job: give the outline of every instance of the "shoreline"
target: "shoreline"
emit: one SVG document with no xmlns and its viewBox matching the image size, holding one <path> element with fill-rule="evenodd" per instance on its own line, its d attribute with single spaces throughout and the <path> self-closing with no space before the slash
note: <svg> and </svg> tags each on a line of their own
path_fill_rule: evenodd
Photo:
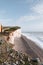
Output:
<svg viewBox="0 0 43 65">
<path fill-rule="evenodd" d="M 29 57 L 34 58 L 40 58 L 41 61 L 43 61 L 43 51 L 40 47 L 35 44 L 36 43 L 31 40 L 26 38 L 26 36 L 21 35 L 21 38 L 18 38 L 14 40 L 14 45 L 13 49 L 14 49 L 19 52 L 26 53 Z"/>
<path fill-rule="evenodd" d="M 30 39 L 32 41 L 43 50 L 43 44 L 42 46 L 43 43 L 35 37 L 34 36 L 30 36 L 30 33 L 28 37 L 26 34 L 21 34 L 24 36 L 28 39 Z"/>
</svg>

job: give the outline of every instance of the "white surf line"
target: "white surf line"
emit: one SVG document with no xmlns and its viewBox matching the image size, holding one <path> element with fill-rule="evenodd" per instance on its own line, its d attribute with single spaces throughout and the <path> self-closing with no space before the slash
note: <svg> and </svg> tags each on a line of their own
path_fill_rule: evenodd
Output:
<svg viewBox="0 0 43 65">
<path fill-rule="evenodd" d="M 34 36 L 29 34 L 27 37 L 27 35 L 22 33 L 22 35 L 26 36 L 26 38 L 32 40 L 34 43 L 35 41 L 35 45 L 36 44 L 41 48 L 43 49 L 43 43 L 35 37 Z"/>
</svg>

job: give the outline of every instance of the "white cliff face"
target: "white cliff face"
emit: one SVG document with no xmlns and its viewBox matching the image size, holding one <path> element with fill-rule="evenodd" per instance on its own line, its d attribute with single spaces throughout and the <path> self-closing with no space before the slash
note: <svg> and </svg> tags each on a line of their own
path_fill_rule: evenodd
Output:
<svg viewBox="0 0 43 65">
<path fill-rule="evenodd" d="M 9 42 L 13 44 L 14 44 L 14 39 L 22 37 L 21 36 L 21 29 L 17 29 L 19 30 L 13 31 L 14 32 L 10 33 L 9 38 Z"/>
</svg>

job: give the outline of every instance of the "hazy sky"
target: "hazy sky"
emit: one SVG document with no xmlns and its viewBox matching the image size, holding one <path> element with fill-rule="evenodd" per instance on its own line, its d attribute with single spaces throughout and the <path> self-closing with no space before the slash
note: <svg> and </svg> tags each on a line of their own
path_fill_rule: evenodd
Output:
<svg viewBox="0 0 43 65">
<path fill-rule="evenodd" d="M 6 25 L 9 26 L 13 26 L 17 25 L 21 26 L 23 31 L 43 31 L 43 0 L 0 0 L 0 24 Z"/>
</svg>

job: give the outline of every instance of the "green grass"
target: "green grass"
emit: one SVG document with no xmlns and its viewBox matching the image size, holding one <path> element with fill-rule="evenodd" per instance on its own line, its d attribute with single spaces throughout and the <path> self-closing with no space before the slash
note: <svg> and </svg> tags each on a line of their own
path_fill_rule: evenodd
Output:
<svg viewBox="0 0 43 65">
<path fill-rule="evenodd" d="M 14 26 L 16 27 L 11 27 L 8 29 L 7 29 L 3 31 L 9 31 L 7 32 L 11 31 L 14 31 L 18 29 L 20 29 L 20 27 L 18 26 Z"/>
</svg>

